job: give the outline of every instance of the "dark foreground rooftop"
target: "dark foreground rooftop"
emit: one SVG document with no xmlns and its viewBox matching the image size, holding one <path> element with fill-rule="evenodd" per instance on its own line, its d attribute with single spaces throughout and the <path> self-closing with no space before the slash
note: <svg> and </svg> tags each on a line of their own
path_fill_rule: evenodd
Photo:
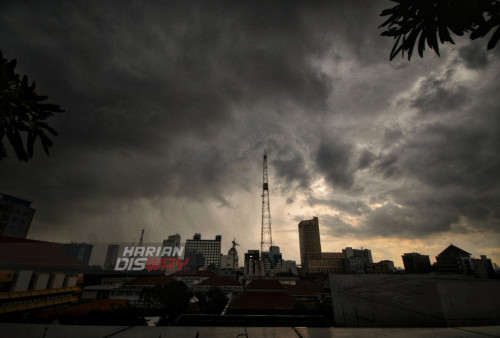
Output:
<svg viewBox="0 0 500 338">
<path fill-rule="evenodd" d="M 173 337 L 196 337 L 200 338 L 211 337 L 246 337 L 251 338 L 284 337 L 291 338 L 298 337 L 309 338 L 332 337 L 500 337 L 500 326 L 460 327 L 436 328 L 314 328 L 292 327 L 175 327 L 131 327 L 109 326 L 84 326 L 0 323 L 1 337 L 14 337 L 18 338 L 27 337 L 62 338 L 74 338 L 87 337 L 98 338 L 111 337 L 115 338 L 140 337 L 144 338 Z"/>
</svg>

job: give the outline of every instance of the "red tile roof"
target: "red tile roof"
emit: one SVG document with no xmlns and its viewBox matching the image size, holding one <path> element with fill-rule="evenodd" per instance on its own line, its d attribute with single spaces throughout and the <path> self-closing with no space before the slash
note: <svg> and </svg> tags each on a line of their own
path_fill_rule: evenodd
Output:
<svg viewBox="0 0 500 338">
<path fill-rule="evenodd" d="M 175 280 L 169 276 L 152 276 L 150 277 L 143 277 L 137 278 L 126 283 L 123 285 L 137 285 L 141 286 L 158 285 L 165 285 Z"/>
<path fill-rule="evenodd" d="M 86 270 L 89 266 L 72 258 L 68 255 L 61 244 L 48 242 L 3 236 L 0 236 L 0 267 L 13 269 L 24 268 L 69 269 L 81 271 Z"/>
<path fill-rule="evenodd" d="M 241 284 L 235 280 L 231 278 L 218 276 L 215 276 L 205 280 L 198 284 L 198 285 L 205 286 L 241 286 Z"/>
<path fill-rule="evenodd" d="M 242 294 L 236 298 L 230 303 L 229 308 L 238 309 L 294 309 L 295 300 L 288 292 L 280 291 L 247 291 Z"/>
<path fill-rule="evenodd" d="M 184 277 L 184 276 L 188 277 L 192 276 L 193 277 L 209 277 L 218 276 L 218 275 L 212 272 L 208 271 L 195 271 L 181 270 L 183 271 L 178 271 L 171 275 L 173 277 L 179 276 L 180 277 Z"/>
<path fill-rule="evenodd" d="M 247 286 L 246 289 L 249 290 L 284 290 L 285 288 L 278 280 L 272 279 L 254 279 L 256 280 L 252 280 Z"/>
<path fill-rule="evenodd" d="M 329 289 L 315 283 L 304 281 L 299 280 L 296 285 L 291 285 L 287 287 L 287 289 L 292 295 L 299 296 L 307 296 L 324 293 L 329 293 Z"/>
</svg>

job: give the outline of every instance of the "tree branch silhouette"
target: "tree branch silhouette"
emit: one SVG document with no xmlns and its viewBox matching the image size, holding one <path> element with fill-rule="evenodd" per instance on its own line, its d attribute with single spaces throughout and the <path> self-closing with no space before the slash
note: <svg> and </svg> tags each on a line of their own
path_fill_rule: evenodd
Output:
<svg viewBox="0 0 500 338">
<path fill-rule="evenodd" d="M 17 158 L 21 161 L 28 161 L 33 155 L 33 148 L 36 140 L 39 138 L 45 153 L 49 156 L 49 149 L 53 144 L 48 134 L 56 136 L 57 132 L 45 122 L 47 119 L 56 113 L 65 112 L 58 105 L 46 103 L 47 97 L 38 95 L 35 91 L 36 86 L 35 82 L 30 84 L 26 75 L 22 77 L 15 73 L 16 60 L 9 60 L 4 58 L 0 50 L 0 57 L 1 61 L 0 68 L 0 160 L 8 155 L 4 143 L 4 137 L 6 137 L 16 153 Z"/>
<path fill-rule="evenodd" d="M 448 42 L 454 44 L 454 41 L 450 33 L 460 36 L 470 32 L 470 39 L 484 38 L 493 28 L 497 27 L 486 46 L 488 50 L 494 48 L 500 38 L 500 1 L 496 0 L 390 0 L 398 4 L 394 7 L 383 10 L 380 16 L 390 16 L 387 20 L 378 27 L 387 29 L 380 34 L 384 36 L 393 37 L 395 42 L 390 54 L 390 61 L 400 53 L 403 59 L 406 53 L 409 61 L 417 44 L 418 54 L 422 57 L 426 45 L 440 56 L 438 37 L 441 44 Z"/>
</svg>

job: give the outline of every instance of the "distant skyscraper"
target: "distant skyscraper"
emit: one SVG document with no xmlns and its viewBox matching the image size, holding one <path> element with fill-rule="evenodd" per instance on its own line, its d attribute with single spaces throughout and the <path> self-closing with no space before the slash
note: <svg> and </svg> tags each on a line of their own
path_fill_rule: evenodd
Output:
<svg viewBox="0 0 500 338">
<path fill-rule="evenodd" d="M 221 244 L 221 236 L 217 235 L 214 240 L 201 240 L 201 234 L 196 233 L 192 240 L 187 240 L 185 247 L 185 255 L 188 257 L 196 253 L 202 253 L 204 260 L 203 266 L 206 268 L 210 266 L 216 268 L 220 268 Z"/>
<path fill-rule="evenodd" d="M 422 255 L 418 253 L 405 253 L 402 257 L 404 268 L 406 273 L 426 273 L 430 272 L 431 268 L 430 260 L 428 255 Z"/>
<path fill-rule="evenodd" d="M 269 275 L 273 276 L 277 273 L 282 273 L 282 255 L 278 246 L 271 246 L 269 252 L 262 252 L 261 257 L 266 276 Z"/>
<path fill-rule="evenodd" d="M 167 239 L 165 240 L 163 240 L 162 247 L 172 247 L 170 248 L 176 247 L 180 247 L 181 236 L 179 234 L 175 234 L 173 235 L 169 235 Z"/>
<path fill-rule="evenodd" d="M 250 277 L 264 276 L 264 270 L 262 266 L 262 262 L 260 260 L 260 254 L 259 250 L 248 250 L 248 251 L 245 255 L 244 266 L 245 272 L 245 276 Z"/>
<path fill-rule="evenodd" d="M 22 238 L 26 238 L 29 228 L 35 212 L 35 209 L 31 208 L 31 201 L 29 201 L 5 194 L 0 193 L 0 235 Z"/>
<path fill-rule="evenodd" d="M 120 247 L 119 245 L 111 244 L 112 245 L 108 245 L 106 256 L 104 264 L 104 268 L 108 270 L 114 270 L 115 266 L 118 256 Z"/>
<path fill-rule="evenodd" d="M 308 267 L 307 262 L 307 254 L 312 253 L 321 253 L 321 248 L 319 228 L 319 222 L 317 217 L 312 218 L 314 219 L 308 220 L 303 220 L 298 224 L 301 264 L 303 270 L 307 271 Z"/>
</svg>

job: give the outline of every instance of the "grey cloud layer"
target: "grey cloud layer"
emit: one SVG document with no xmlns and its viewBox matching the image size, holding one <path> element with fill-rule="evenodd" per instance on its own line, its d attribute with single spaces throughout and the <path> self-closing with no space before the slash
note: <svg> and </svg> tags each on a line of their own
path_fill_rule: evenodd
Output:
<svg viewBox="0 0 500 338">
<path fill-rule="evenodd" d="M 2 189 L 35 199 L 39 212 L 36 217 L 48 232 L 73 222 L 83 227 L 88 219 L 104 223 L 123 220 L 115 215 L 138 199 L 178 198 L 190 205 L 215 201 L 223 208 L 233 208 L 232 193 L 257 189 L 262 175 L 260 164 L 263 150 L 270 152 L 269 165 L 279 186 L 272 192 L 284 195 L 293 208 L 302 195 L 310 206 L 325 206 L 365 220 L 356 228 L 339 216 L 323 215 L 325 223 L 339 234 L 353 234 L 413 236 L 456 230 L 463 217 L 471 223 L 459 231 L 499 230 L 498 195 L 500 104 L 495 94 L 498 85 L 490 75 L 498 64 L 498 53 L 487 54 L 466 44 L 454 50 L 444 48 L 442 60 L 427 52 L 425 60 L 387 62 L 392 42 L 378 35 L 379 12 L 384 5 L 369 1 L 306 3 L 300 2 L 274 3 L 221 3 L 195 2 L 142 4 L 125 2 L 51 4 L 22 2 L 5 5 L 0 16 L 0 47 L 6 57 L 18 59 L 18 70 L 36 80 L 41 92 L 68 111 L 53 120 L 60 134 L 48 159 L 39 154 L 28 164 L 17 163 L 12 157 L 0 163 Z M 468 81 L 458 81 L 455 68 L 463 66 L 486 79 L 479 87 Z M 321 177 L 336 195 L 323 199 L 316 196 L 310 186 Z M 399 94 L 418 84 L 409 97 L 396 99 Z M 391 102 L 403 102 L 400 112 L 391 111 Z M 447 71 L 436 75 L 449 58 L 454 58 Z M 368 205 L 372 202 L 387 204 L 373 211 Z M 79 211 L 78 221 L 73 218 L 74 209 Z"/>
</svg>

